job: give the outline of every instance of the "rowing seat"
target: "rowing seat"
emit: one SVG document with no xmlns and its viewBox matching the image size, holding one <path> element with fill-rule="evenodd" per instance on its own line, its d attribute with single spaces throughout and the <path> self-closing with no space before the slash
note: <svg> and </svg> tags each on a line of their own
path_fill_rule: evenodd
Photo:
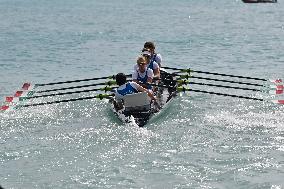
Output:
<svg viewBox="0 0 284 189">
<path fill-rule="evenodd" d="M 125 109 L 125 111 L 146 111 L 150 110 L 150 100 L 146 92 L 138 92 L 140 93 L 128 94 L 123 97 Z"/>
</svg>

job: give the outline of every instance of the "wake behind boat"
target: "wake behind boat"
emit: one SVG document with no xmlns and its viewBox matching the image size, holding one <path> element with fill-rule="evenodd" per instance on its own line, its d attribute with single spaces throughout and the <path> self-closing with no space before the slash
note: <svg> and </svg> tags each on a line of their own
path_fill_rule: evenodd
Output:
<svg viewBox="0 0 284 189">
<path fill-rule="evenodd" d="M 167 104 L 177 95 L 177 84 L 175 81 L 174 77 L 170 74 L 166 72 L 161 72 L 161 80 L 157 86 L 156 84 L 156 90 L 155 94 L 157 98 L 156 102 L 150 100 L 146 92 L 142 92 L 125 95 L 123 99 L 123 105 L 122 109 L 119 109 L 114 102 L 115 100 L 114 98 L 110 100 L 112 110 L 117 117 L 124 123 L 134 123 L 141 127 L 147 124 L 150 119 L 156 114 L 160 112 L 165 106 Z"/>
</svg>

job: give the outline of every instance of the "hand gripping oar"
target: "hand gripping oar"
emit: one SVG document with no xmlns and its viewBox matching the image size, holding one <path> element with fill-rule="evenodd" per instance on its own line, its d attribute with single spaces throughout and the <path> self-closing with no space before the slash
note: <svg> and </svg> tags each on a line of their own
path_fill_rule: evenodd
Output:
<svg viewBox="0 0 284 189">
<path fill-rule="evenodd" d="M 206 74 L 217 75 L 222 76 L 233 77 L 237 78 L 248 79 L 262 81 L 269 81 L 277 83 L 282 83 L 282 80 L 280 79 L 273 80 L 269 79 L 260 78 L 244 76 L 237 75 L 233 75 L 220 73 L 208 72 L 195 70 L 189 69 L 184 69 L 169 67 L 164 67 L 162 68 L 168 69 L 175 70 L 186 73 L 190 74 L 192 72 Z"/>
</svg>

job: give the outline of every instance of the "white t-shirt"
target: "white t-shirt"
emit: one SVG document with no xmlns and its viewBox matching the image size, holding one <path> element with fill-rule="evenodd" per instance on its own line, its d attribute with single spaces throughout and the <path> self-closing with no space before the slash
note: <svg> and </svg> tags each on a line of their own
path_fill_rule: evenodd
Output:
<svg viewBox="0 0 284 189">
<path fill-rule="evenodd" d="M 155 70 L 159 68 L 159 64 L 158 63 L 154 61 L 153 64 L 153 69 Z M 139 69 L 138 65 L 136 63 L 134 66 L 134 71 Z M 149 65 L 150 64 L 147 64 L 147 68 Z"/>
<path fill-rule="evenodd" d="M 118 90 L 122 90 L 126 88 L 126 84 L 128 83 L 126 83 L 122 85 L 117 88 L 115 92 L 115 99 L 118 101 L 122 99 L 123 97 L 124 96 L 120 94 L 116 91 Z M 128 82 L 132 87 L 138 91 L 138 89 L 139 85 L 135 82 Z"/>
<path fill-rule="evenodd" d="M 143 78 L 146 76 L 146 71 L 143 73 L 140 72 L 139 69 L 136 69 L 132 74 L 132 78 L 133 80 L 137 80 L 138 76 L 138 73 L 140 77 Z M 147 74 L 148 78 L 153 78 L 154 76 L 153 70 L 148 68 L 147 71 L 148 69 Z"/>
<path fill-rule="evenodd" d="M 159 54 L 156 54 L 155 60 L 154 60 L 157 64 L 161 66 L 162 60 L 162 58 L 161 54 L 157 53 Z"/>
</svg>

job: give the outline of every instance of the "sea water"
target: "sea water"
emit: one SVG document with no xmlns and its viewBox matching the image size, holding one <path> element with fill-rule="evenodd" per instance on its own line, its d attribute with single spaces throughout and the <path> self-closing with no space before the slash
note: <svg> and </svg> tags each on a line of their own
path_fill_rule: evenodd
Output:
<svg viewBox="0 0 284 189">
<path fill-rule="evenodd" d="M 107 101 L 97 99 L 25 108 L 0 113 L 0 185 L 4 188 L 26 189 L 35 188 L 205 188 L 248 188 L 277 189 L 284 188 L 284 106 L 273 104 L 267 100 L 263 102 L 209 94 L 189 92 L 180 95 L 163 111 L 142 128 L 130 124 L 126 125 L 121 123 L 110 110 Z M 166 66 L 262 78 L 284 78 L 284 6 L 282 0 L 274 4 L 246 4 L 239 0 L 146 0 L 142 1 L 134 0 L 73 0 L 50 1 L 36 0 L 0 0 L 0 97 L 4 102 L 4 97 L 13 95 L 25 81 L 34 84 L 98 77 L 112 75 L 119 72 L 130 73 L 145 41 L 155 41 L 157 51 L 163 55 L 163 65 Z M 241 86 L 262 90 L 258 92 L 207 86 L 189 85 L 190 89 L 194 89 L 259 98 L 268 100 L 275 98 L 267 93 L 269 89 L 265 87 Z M 98 94 L 94 92 L 39 99 L 33 103 L 82 97 Z M 222 79 L 256 83 L 270 86 L 270 82 L 263 82 L 193 73 L 194 76 L 212 77 Z M 239 85 L 203 80 L 193 79 L 191 81 L 235 86 Z M 86 82 L 95 83 L 100 81 Z"/>
</svg>

